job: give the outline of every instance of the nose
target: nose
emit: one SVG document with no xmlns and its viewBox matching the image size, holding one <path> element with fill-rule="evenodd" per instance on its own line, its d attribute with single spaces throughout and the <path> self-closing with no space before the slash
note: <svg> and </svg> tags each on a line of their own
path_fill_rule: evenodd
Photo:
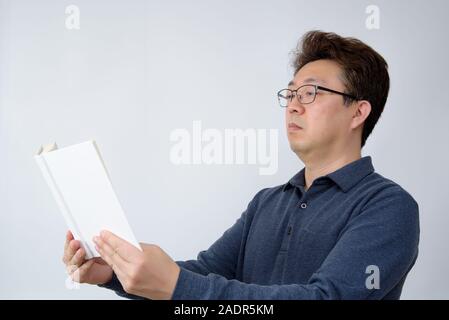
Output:
<svg viewBox="0 0 449 320">
<path fill-rule="evenodd" d="M 300 114 L 303 114 L 305 110 L 304 106 L 300 103 L 296 97 L 294 97 L 287 107 L 287 111 L 288 113 L 292 113 L 296 112 Z"/>
</svg>

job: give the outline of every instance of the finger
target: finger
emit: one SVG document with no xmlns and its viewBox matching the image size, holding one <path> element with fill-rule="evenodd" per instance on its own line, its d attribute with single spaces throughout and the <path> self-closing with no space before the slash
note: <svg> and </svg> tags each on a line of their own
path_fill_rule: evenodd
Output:
<svg viewBox="0 0 449 320">
<path fill-rule="evenodd" d="M 80 242 L 77 240 L 71 240 L 68 245 L 67 250 L 65 250 L 63 260 L 65 264 L 68 264 L 71 260 L 73 256 L 80 247 Z"/>
<path fill-rule="evenodd" d="M 64 246 L 64 251 L 66 250 L 68 246 L 70 241 L 74 239 L 73 235 L 69 229 L 66 234 L 66 238 Z"/>
<path fill-rule="evenodd" d="M 129 266 L 128 267 L 129 262 L 128 262 L 124 259 L 110 246 L 100 238 L 95 236 L 94 240 L 96 247 L 97 251 L 99 252 L 103 259 L 107 258 L 108 260 L 107 261 L 110 266 L 117 265 L 120 269 L 124 271 L 127 270 Z"/>
<path fill-rule="evenodd" d="M 126 282 L 128 278 L 128 277 L 120 268 L 116 267 L 114 267 L 113 270 L 117 277 L 119 281 L 122 285 L 122 287 L 126 287 Z"/>
<path fill-rule="evenodd" d="M 70 261 L 70 265 L 75 265 L 78 267 L 79 267 L 84 263 L 85 259 L 85 252 L 83 248 L 79 248 L 74 255 Z"/>
<path fill-rule="evenodd" d="M 66 236 L 64 245 L 63 262 L 66 263 L 66 252 L 68 248 L 70 241 L 73 240 L 73 234 L 72 234 L 69 229 L 66 234 Z"/>
<path fill-rule="evenodd" d="M 127 278 L 126 274 L 119 266 L 119 264 L 114 264 L 114 262 L 111 257 L 104 252 L 101 247 L 96 246 L 96 249 L 101 256 L 104 261 L 111 267 L 116 274 L 119 279 L 125 280 Z"/>
<path fill-rule="evenodd" d="M 86 275 L 89 270 L 95 262 L 94 258 L 90 260 L 80 266 L 77 270 L 79 281 L 77 282 L 81 283 L 86 282 Z M 72 280 L 77 281 L 73 278 L 72 276 Z M 76 278 L 76 275 L 75 276 Z"/>
<path fill-rule="evenodd" d="M 66 271 L 68 275 L 72 276 L 72 274 L 79 268 L 75 265 L 70 265 L 70 264 L 66 266 Z"/>
<path fill-rule="evenodd" d="M 112 233 L 105 230 L 100 233 L 100 238 L 112 248 L 113 248 L 116 253 L 121 256 L 124 260 L 128 261 L 132 261 L 136 257 L 140 256 L 141 252 L 135 247 L 131 244 L 125 240 Z"/>
</svg>

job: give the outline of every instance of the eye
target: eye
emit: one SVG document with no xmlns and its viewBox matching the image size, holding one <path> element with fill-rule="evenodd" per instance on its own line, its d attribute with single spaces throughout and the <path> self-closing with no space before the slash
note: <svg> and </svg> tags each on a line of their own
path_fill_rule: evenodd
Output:
<svg viewBox="0 0 449 320">
<path fill-rule="evenodd" d="M 308 89 L 305 91 L 305 95 L 308 96 L 313 96 L 315 93 L 316 92 L 312 89 Z"/>
</svg>

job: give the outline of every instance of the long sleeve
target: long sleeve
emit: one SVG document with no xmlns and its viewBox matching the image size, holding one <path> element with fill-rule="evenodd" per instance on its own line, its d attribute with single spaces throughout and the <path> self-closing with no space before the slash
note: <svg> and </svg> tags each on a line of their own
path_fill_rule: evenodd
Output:
<svg viewBox="0 0 449 320">
<path fill-rule="evenodd" d="M 218 274 L 226 278 L 230 279 L 235 276 L 235 270 L 242 240 L 243 233 L 248 211 L 254 202 L 254 200 L 250 202 L 247 208 L 236 221 L 233 226 L 226 230 L 222 236 L 212 244 L 208 250 L 201 251 L 197 256 L 197 260 L 177 261 L 176 262 L 181 268 L 183 270 L 189 270 L 195 273 L 206 275 L 211 273 Z M 114 272 L 112 279 L 108 283 L 98 286 L 116 291 L 114 292 L 120 296 L 131 299 L 146 299 L 144 298 L 126 293 Z"/>
<path fill-rule="evenodd" d="M 341 233 L 338 241 L 327 257 L 306 284 L 257 285 L 226 278 L 232 275 L 232 261 L 231 256 L 224 258 L 215 255 L 215 249 L 201 257 L 202 261 L 186 267 L 182 268 L 172 299 L 339 299 L 379 299 L 388 298 L 387 294 L 403 280 L 414 263 L 418 253 L 419 231 L 418 205 L 408 193 L 397 191 L 380 192 L 369 201 L 357 216 L 352 217 Z M 370 275 L 367 271 L 368 266 L 375 266 L 379 268 L 380 285 L 378 289 L 368 288 L 365 283 Z M 230 232 L 238 234 L 239 228 L 237 227 Z M 210 271 L 218 271 L 218 274 L 212 273 L 206 274 Z M 223 249 L 219 242 L 217 248 Z M 235 249 L 231 244 L 230 249 Z M 197 273 L 191 270 L 202 272 Z"/>
<path fill-rule="evenodd" d="M 115 291 L 116 294 L 122 297 L 135 300 L 150 300 L 148 299 L 140 296 L 129 294 L 124 290 L 115 273 L 113 273 L 111 280 L 104 284 L 97 285 L 100 287 L 108 289 Z"/>
</svg>

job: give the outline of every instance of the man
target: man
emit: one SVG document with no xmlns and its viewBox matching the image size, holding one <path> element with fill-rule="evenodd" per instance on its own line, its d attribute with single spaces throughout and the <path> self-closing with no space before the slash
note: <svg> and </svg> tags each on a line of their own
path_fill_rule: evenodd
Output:
<svg viewBox="0 0 449 320">
<path fill-rule="evenodd" d="M 375 172 L 370 157 L 361 157 L 361 150 L 383 111 L 389 91 L 389 77 L 387 63 L 377 52 L 357 39 L 341 37 L 333 33 L 313 31 L 305 35 L 299 45 L 294 61 L 295 74 L 287 88 L 278 92 L 280 106 L 285 107 L 286 129 L 291 148 L 306 166 L 284 185 L 259 191 L 238 220 L 207 250 L 200 252 L 196 260 L 174 261 L 156 245 L 143 245 L 143 253 L 107 230 L 94 240 L 103 259 L 84 261 L 85 253 L 78 242 L 68 233 L 63 260 L 80 282 L 95 284 L 114 290 L 120 295 L 132 298 L 171 299 L 399 299 L 406 276 L 416 261 L 418 253 L 419 231 L 418 205 L 408 192 L 397 184 Z"/>
</svg>

